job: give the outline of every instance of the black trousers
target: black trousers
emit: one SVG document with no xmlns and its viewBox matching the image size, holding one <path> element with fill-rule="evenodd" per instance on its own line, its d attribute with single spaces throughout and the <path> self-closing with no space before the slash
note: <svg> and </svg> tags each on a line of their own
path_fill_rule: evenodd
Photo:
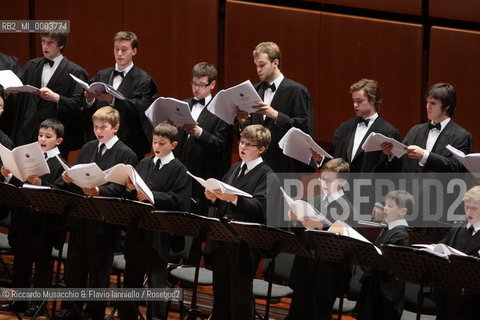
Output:
<svg viewBox="0 0 480 320">
<path fill-rule="evenodd" d="M 212 314 L 212 320 L 247 320 L 254 319 L 254 312 L 255 302 L 253 292 L 253 284 L 254 274 L 245 270 L 241 265 L 231 263 L 227 256 L 224 248 L 221 244 L 213 253 L 212 268 L 213 266 L 213 288 L 214 300 Z"/>
<path fill-rule="evenodd" d="M 72 229 L 70 235 L 69 246 L 65 268 L 65 282 L 68 287 L 73 288 L 108 288 L 110 283 L 110 277 L 112 269 L 115 245 L 111 240 L 104 237 L 91 231 L 87 225 L 83 225 Z M 89 301 L 86 305 L 84 312 L 94 320 L 103 320 L 105 315 L 106 301 Z M 81 311 L 83 307 L 82 302 L 76 304 Z"/>
<path fill-rule="evenodd" d="M 125 254 L 126 264 L 126 268 L 124 276 L 124 288 L 143 288 L 144 276 L 147 275 L 149 288 L 167 288 L 167 261 L 164 261 L 156 251 L 148 244 L 143 241 L 133 241 L 127 237 Z M 166 320 L 166 301 L 147 301 L 147 320 Z M 137 305 L 132 301 L 120 302 L 119 311 L 120 319 L 126 320 L 137 319 L 138 312 Z"/>
<path fill-rule="evenodd" d="M 46 288 L 51 286 L 51 271 L 50 267 L 51 261 L 51 255 L 53 247 L 53 243 L 50 243 L 46 238 L 31 232 L 28 230 L 21 230 L 15 235 L 15 239 L 13 269 L 13 286 L 17 288 L 29 288 L 32 283 L 32 275 L 33 265 L 35 265 L 35 272 L 33 276 L 33 284 L 35 288 Z"/>
</svg>

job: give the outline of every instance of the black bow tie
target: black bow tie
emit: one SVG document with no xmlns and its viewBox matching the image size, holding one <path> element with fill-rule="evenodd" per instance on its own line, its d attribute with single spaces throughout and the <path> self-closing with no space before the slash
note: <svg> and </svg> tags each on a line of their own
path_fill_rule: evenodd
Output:
<svg viewBox="0 0 480 320">
<path fill-rule="evenodd" d="M 273 83 L 269 85 L 268 82 L 264 82 L 263 81 L 262 86 L 264 90 L 264 91 L 268 89 L 269 87 L 273 93 L 274 91 L 275 93 L 276 89 L 275 83 Z"/>
<path fill-rule="evenodd" d="M 204 98 L 197 100 L 198 99 L 193 99 L 193 104 L 198 104 L 196 103 L 203 105 L 204 107 L 205 103 L 205 98 Z"/>
<path fill-rule="evenodd" d="M 368 126 L 368 122 L 369 124 L 370 119 L 364 119 L 360 117 L 357 117 L 356 122 L 357 124 L 364 123 L 367 128 Z"/>
<path fill-rule="evenodd" d="M 45 64 L 49 64 L 51 68 L 52 66 L 53 68 L 54 62 L 54 61 L 50 59 L 46 58 L 44 58 L 43 63 Z"/>
<path fill-rule="evenodd" d="M 430 122 L 428 125 L 429 130 L 431 130 L 435 128 L 436 129 L 440 131 L 441 131 L 441 125 L 440 123 L 434 124 Z"/>
<path fill-rule="evenodd" d="M 117 76 L 121 76 L 123 80 L 124 76 L 124 72 L 122 71 L 114 70 L 113 73 L 113 78 L 115 78 Z"/>
</svg>

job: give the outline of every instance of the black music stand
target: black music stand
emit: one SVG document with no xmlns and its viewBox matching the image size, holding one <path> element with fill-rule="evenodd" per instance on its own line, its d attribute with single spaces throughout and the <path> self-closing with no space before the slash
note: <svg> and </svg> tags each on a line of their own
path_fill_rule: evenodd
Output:
<svg viewBox="0 0 480 320">
<path fill-rule="evenodd" d="M 417 298 L 417 315 L 416 319 L 419 320 L 421 316 L 421 308 L 423 303 L 424 295 L 423 290 L 425 286 L 436 288 L 456 293 L 461 293 L 461 288 L 457 282 L 454 268 L 448 257 L 444 257 L 430 253 L 426 251 L 410 247 L 391 245 L 382 245 L 382 249 L 385 258 L 396 277 L 402 280 L 415 283 L 420 285 L 419 292 Z"/>
<path fill-rule="evenodd" d="M 199 239 L 203 242 L 207 240 L 213 240 L 238 243 L 239 239 L 222 221 L 217 218 L 206 217 L 190 213 L 174 211 L 154 211 L 153 213 L 146 215 L 139 221 L 138 228 L 156 231 L 171 234 L 183 236 L 191 236 Z M 195 266 L 195 271 L 192 296 L 190 309 L 187 311 L 186 319 L 190 320 L 194 320 L 198 317 L 205 319 L 197 305 L 197 288 L 200 265 L 200 260 Z"/>
<path fill-rule="evenodd" d="M 142 219 L 147 215 L 151 214 L 155 209 L 154 205 L 133 200 L 111 197 L 93 197 L 92 200 L 97 209 L 102 215 L 106 223 L 124 226 L 136 226 L 139 222 Z"/>
<path fill-rule="evenodd" d="M 305 232 L 313 245 L 316 256 L 322 260 L 339 263 L 343 265 L 345 274 L 349 265 L 358 265 L 380 270 L 384 270 L 386 266 L 381 254 L 372 243 L 345 236 L 332 232 L 317 230 L 309 230 Z M 343 303 L 343 297 L 340 297 L 340 302 L 338 312 L 338 319 L 342 319 Z M 341 289 L 345 287 L 343 281 L 344 277 L 342 277 Z"/>
<path fill-rule="evenodd" d="M 273 282 L 275 266 L 275 259 L 279 252 L 283 252 L 308 257 L 312 257 L 313 255 L 304 245 L 300 239 L 293 233 L 269 226 L 253 223 L 236 222 L 232 220 L 229 224 L 232 229 L 241 236 L 241 237 L 250 247 L 259 249 L 266 250 L 272 255 L 271 262 L 268 267 L 269 277 L 264 319 L 269 319 L 270 304 L 270 300 Z"/>
<path fill-rule="evenodd" d="M 449 259 L 455 269 L 456 283 L 460 286 L 462 294 L 469 293 L 480 294 L 480 258 L 469 256 L 450 255 Z"/>
<path fill-rule="evenodd" d="M 14 185 L 2 182 L 0 182 L 0 204 L 22 207 L 30 207 L 30 202 L 26 199 L 24 194 L 23 194 L 21 189 Z"/>
</svg>

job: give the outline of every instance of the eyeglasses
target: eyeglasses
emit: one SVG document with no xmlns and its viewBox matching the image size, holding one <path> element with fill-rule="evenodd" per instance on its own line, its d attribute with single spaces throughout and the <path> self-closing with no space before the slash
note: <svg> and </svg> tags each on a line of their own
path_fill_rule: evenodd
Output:
<svg viewBox="0 0 480 320">
<path fill-rule="evenodd" d="M 207 83 L 198 83 L 193 81 L 189 83 L 191 84 L 190 85 L 194 87 L 203 88 L 205 88 L 210 85 L 211 82 Z"/>
<path fill-rule="evenodd" d="M 258 148 L 259 146 L 255 144 L 252 144 L 248 142 L 242 141 L 239 142 L 240 145 L 245 147 L 248 148 L 252 147 L 256 147 Z"/>
</svg>

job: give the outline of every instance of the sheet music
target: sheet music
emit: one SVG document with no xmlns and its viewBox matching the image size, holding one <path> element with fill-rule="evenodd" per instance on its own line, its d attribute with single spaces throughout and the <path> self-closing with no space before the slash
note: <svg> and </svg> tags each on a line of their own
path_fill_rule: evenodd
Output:
<svg viewBox="0 0 480 320">
<path fill-rule="evenodd" d="M 110 85 L 102 82 L 94 82 L 90 85 L 77 77 L 70 73 L 70 76 L 83 88 L 87 91 L 91 93 L 107 93 L 118 99 L 123 100 L 127 99 L 126 98 L 122 93 L 114 88 Z"/>
<path fill-rule="evenodd" d="M 446 257 L 453 254 L 453 255 L 466 256 L 468 255 L 452 247 L 445 244 L 413 244 L 412 247 L 418 248 L 420 249 L 441 257 Z"/>
<path fill-rule="evenodd" d="M 363 143 L 362 148 L 365 152 L 377 151 L 382 150 L 380 145 L 385 142 L 391 143 L 393 146 L 392 151 L 393 155 L 399 158 L 408 152 L 405 149 L 407 146 L 396 140 L 379 133 L 372 132 Z"/>
<path fill-rule="evenodd" d="M 354 229 L 350 226 L 344 222 L 342 221 L 336 220 L 327 231 L 330 232 L 338 233 L 344 236 L 350 237 L 358 240 L 372 244 L 376 250 L 380 255 L 382 255 L 382 251 L 371 242 Z"/>
<path fill-rule="evenodd" d="M 206 180 L 205 180 L 200 177 L 194 176 L 194 175 L 187 171 L 188 176 L 189 175 L 198 182 L 209 191 L 219 190 L 223 193 L 229 194 L 233 194 L 250 198 L 254 197 L 252 195 L 232 186 L 214 178 L 210 178 Z"/>
<path fill-rule="evenodd" d="M 236 114 L 236 107 L 238 106 L 240 110 L 250 113 L 255 113 L 258 106 L 258 102 L 262 101 L 262 100 L 253 86 L 249 79 L 237 85 L 220 91 L 219 91 L 210 102 L 208 106 L 208 110 L 229 124 L 233 124 Z"/>
<path fill-rule="evenodd" d="M 167 121 L 171 121 L 175 126 L 180 127 L 184 126 L 186 124 L 198 124 L 193 118 L 191 114 L 190 108 L 187 102 L 168 97 L 159 97 L 153 102 L 145 112 L 145 115 L 149 118 L 152 123 L 154 127 L 158 124 Z"/>
<path fill-rule="evenodd" d="M 286 193 L 282 187 L 280 187 L 282 193 L 289 207 L 292 211 L 297 217 L 300 222 L 306 217 L 316 219 L 323 222 L 325 225 L 330 226 L 332 225 L 332 222 L 326 218 L 326 216 L 306 201 L 300 199 L 294 200 Z"/>
<path fill-rule="evenodd" d="M 93 188 L 104 184 L 108 182 L 105 178 L 105 173 L 100 169 L 96 163 L 78 164 L 70 168 L 64 162 L 59 159 L 58 154 L 57 157 L 70 178 L 72 179 L 74 184 L 75 184 L 81 188 Z"/>
<path fill-rule="evenodd" d="M 22 92 L 27 92 L 31 93 L 35 91 L 39 90 L 39 88 L 29 85 L 24 85 L 22 82 L 15 73 L 10 70 L 4 70 L 0 71 L 0 85 L 2 85 L 5 91 L 6 90 L 14 90 Z"/>
<path fill-rule="evenodd" d="M 138 173 L 131 165 L 121 163 L 116 165 L 105 171 L 105 180 L 116 183 L 122 185 L 126 185 L 129 177 L 132 182 L 138 191 L 139 190 L 146 195 L 150 203 L 154 204 L 154 197 L 152 192 Z"/>
<path fill-rule="evenodd" d="M 1 144 L 0 145 L 0 154 L 3 164 L 3 166 L 10 170 L 15 177 L 22 181 L 26 181 L 29 176 L 41 176 L 50 173 L 50 170 L 42 152 L 38 142 L 23 145 L 10 150 Z"/>
<path fill-rule="evenodd" d="M 282 149 L 284 154 L 299 161 L 306 163 L 307 165 L 310 164 L 311 159 L 312 155 L 311 149 L 317 153 L 325 157 L 330 158 L 334 158 L 329 154 L 315 142 L 311 136 L 305 133 L 301 130 L 292 126 L 287 132 L 278 143 L 279 147 Z"/>
<path fill-rule="evenodd" d="M 480 153 L 472 153 L 467 155 L 463 152 L 455 148 L 449 144 L 445 148 L 453 154 L 455 158 L 457 158 L 468 171 L 473 174 L 475 178 L 480 178 Z"/>
</svg>

